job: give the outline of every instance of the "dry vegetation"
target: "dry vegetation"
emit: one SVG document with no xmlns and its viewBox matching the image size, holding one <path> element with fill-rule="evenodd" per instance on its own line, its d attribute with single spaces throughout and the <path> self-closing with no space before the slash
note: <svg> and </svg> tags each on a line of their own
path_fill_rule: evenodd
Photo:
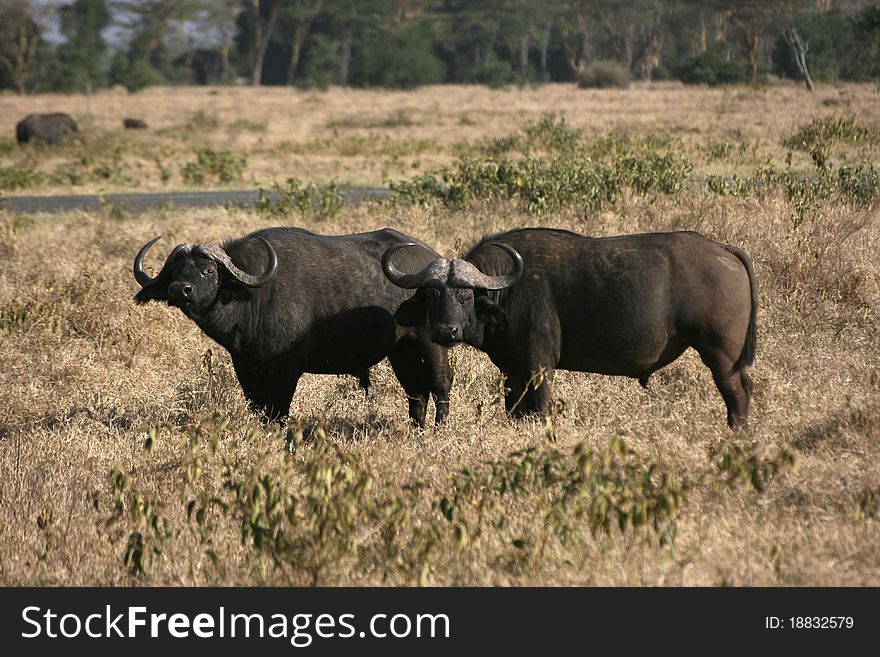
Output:
<svg viewBox="0 0 880 657">
<path fill-rule="evenodd" d="M 370 204 L 321 218 L 321 214 L 273 216 L 246 210 L 20 216 L 0 213 L 0 584 L 303 584 L 880 585 L 880 231 L 876 187 L 854 198 L 837 191 L 804 199 L 782 184 L 724 195 L 700 185 L 641 193 L 629 189 L 595 210 L 569 203 L 541 215 L 520 200 Z M 307 376 L 300 382 L 289 426 L 265 426 L 248 413 L 226 354 L 174 308 L 133 305 L 132 256 L 147 238 L 162 233 L 165 251 L 181 241 L 217 242 L 269 224 L 297 224 L 330 235 L 394 226 L 450 254 L 484 233 L 522 225 L 552 225 L 594 235 L 688 228 L 741 247 L 754 259 L 760 298 L 758 357 L 750 428 L 734 435 L 725 426 L 724 406 L 707 370 L 692 351 L 656 375 L 648 391 L 628 379 L 559 371 L 554 387 L 558 412 L 548 421 L 511 422 L 504 416 L 498 372 L 481 353 L 456 347 L 451 421 L 439 430 L 415 431 L 407 423 L 405 398 L 386 362 L 374 368 L 374 393 L 366 400 L 351 377 Z M 815 118 L 855 116 L 866 129 L 880 130 L 880 109 L 869 87 L 822 88 L 811 96 L 792 87 L 757 91 L 749 89 L 687 90 L 669 85 L 600 92 L 554 87 L 521 90 L 429 89 L 413 92 L 155 89 L 133 96 L 103 94 L 93 99 L 94 130 L 114 133 L 122 115 L 141 115 L 156 130 L 138 138 L 173 162 L 186 162 L 196 141 L 249 155 L 247 176 L 379 183 L 389 174 L 387 153 L 341 154 L 336 146 L 353 134 L 412 147 L 405 171 L 454 162 L 457 142 L 503 137 L 555 110 L 587 140 L 623 130 L 688 157 L 698 172 L 749 173 L 768 161 L 783 168 L 788 148 L 781 143 Z M 0 98 L 0 130 L 9 135 L 16 116 L 30 110 L 67 109 L 82 119 L 88 112 L 83 98 Z M 880 144 L 867 137 L 840 144 L 826 135 L 823 140 L 836 172 L 844 161 L 877 163 Z M 173 132 L 198 110 L 217 117 L 217 124 L 197 137 Z M 808 152 L 793 151 L 793 170 L 814 171 Z M 146 163 L 141 177 L 131 168 L 142 189 L 161 186 Z M 7 148 L 3 166 L 29 158 Z M 748 148 L 716 148 L 717 143 L 748 143 Z M 265 128 L 230 130 L 249 121 Z M 39 167 L 56 166 L 41 153 Z"/>
<path fill-rule="evenodd" d="M 662 135 L 706 174 L 749 173 L 759 164 L 782 164 L 788 151 L 779 141 L 813 118 L 844 117 L 876 118 L 876 96 L 867 85 L 825 86 L 810 95 L 793 84 L 770 88 L 686 88 L 677 83 L 657 83 L 624 90 L 587 90 L 572 85 L 495 89 L 466 86 L 427 87 L 410 93 L 333 88 L 325 92 L 281 88 L 201 87 L 152 88 L 130 95 L 123 90 L 101 91 L 93 96 L 48 94 L 28 97 L 0 93 L 0 194 L 77 193 L 217 187 L 267 186 L 291 176 L 312 181 L 374 186 L 450 164 L 470 142 L 507 136 L 550 111 L 565 115 L 568 124 L 590 137 L 611 133 Z M 15 148 L 14 124 L 29 112 L 65 111 L 75 117 L 83 130 L 84 144 L 49 151 Z M 182 172 L 202 148 L 246 161 L 243 171 L 195 182 Z M 16 186 L 1 171 L 13 167 L 42 174 Z M 141 117 L 150 125 L 147 131 L 127 131 L 122 128 L 123 117 Z M 809 169 L 809 155 L 795 150 L 794 166 Z M 865 157 L 865 146 L 853 145 L 849 157 Z"/>
</svg>

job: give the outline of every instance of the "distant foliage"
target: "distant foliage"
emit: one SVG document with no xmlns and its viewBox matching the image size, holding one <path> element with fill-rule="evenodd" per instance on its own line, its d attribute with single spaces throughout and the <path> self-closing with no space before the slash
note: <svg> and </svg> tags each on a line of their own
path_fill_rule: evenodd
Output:
<svg viewBox="0 0 880 657">
<path fill-rule="evenodd" d="M 490 160 L 462 160 L 453 168 L 423 175 L 412 180 L 392 183 L 392 200 L 425 207 L 436 202 L 449 206 L 459 205 L 474 201 L 513 200 L 529 213 L 543 215 L 572 207 L 594 212 L 616 203 L 626 188 L 640 195 L 655 193 L 671 194 L 681 190 L 692 168 L 686 160 L 669 155 L 654 155 L 642 157 L 631 156 L 616 158 L 609 162 L 592 163 L 579 158 L 559 157 L 548 162 L 533 158 Z"/>
<path fill-rule="evenodd" d="M 835 81 L 859 76 L 853 61 L 859 58 L 854 51 L 854 21 L 839 9 L 803 17 L 794 24 L 807 47 L 806 59 L 811 76 L 816 81 Z M 778 76 L 798 80 L 802 79 L 802 75 L 797 65 L 793 51 L 780 32 L 773 41 L 771 54 L 773 71 Z"/>
<path fill-rule="evenodd" d="M 109 73 L 110 83 L 123 85 L 128 91 L 135 92 L 150 86 L 165 84 L 166 80 L 162 73 L 147 62 L 140 60 L 131 61 L 122 53 L 118 53 L 113 58 Z"/>
<path fill-rule="evenodd" d="M 454 166 L 391 184 L 393 202 L 425 207 L 437 203 L 448 206 L 510 199 L 532 214 L 542 215 L 571 207 L 593 212 L 617 203 L 626 188 L 641 196 L 654 193 L 672 194 L 678 192 L 687 180 L 692 168 L 688 161 L 672 152 L 668 140 L 646 137 L 638 141 L 626 135 L 613 134 L 603 138 L 584 140 L 580 132 L 566 123 L 564 116 L 551 113 L 527 124 L 522 131 L 504 137 L 457 145 L 461 158 Z"/>
<path fill-rule="evenodd" d="M 257 208 L 260 213 L 276 216 L 289 216 L 296 213 L 301 217 L 316 220 L 327 219 L 337 216 L 343 208 L 344 200 L 335 182 L 325 185 L 320 185 L 312 183 L 304 183 L 299 179 L 291 177 L 283 184 L 276 183 L 273 190 L 276 196 L 274 201 L 265 190 L 261 190 Z"/>
<path fill-rule="evenodd" d="M 744 83 L 748 82 L 750 78 L 745 64 L 739 61 L 728 61 L 722 52 L 721 43 L 708 49 L 703 53 L 692 57 L 675 71 L 676 76 L 686 84 L 706 84 L 712 86 L 725 84 Z"/>
<path fill-rule="evenodd" d="M 217 151 L 210 148 L 195 148 L 196 161 L 187 163 L 181 168 L 181 175 L 186 182 L 193 184 L 200 184 L 213 181 L 221 183 L 227 183 L 242 179 L 248 160 L 247 155 L 237 155 L 229 150 L 221 150 Z"/>
<path fill-rule="evenodd" d="M 577 71 L 577 85 L 582 88 L 625 88 L 629 86 L 631 79 L 630 71 L 617 60 L 603 60 L 589 64 Z"/>
<path fill-rule="evenodd" d="M 426 47 L 430 42 L 430 30 L 428 25 L 417 26 L 387 32 L 383 31 L 374 33 L 372 39 L 364 44 L 363 56 L 359 58 L 353 70 L 352 81 L 355 85 L 371 87 L 410 88 L 422 85 L 444 82 L 446 67 L 433 53 L 430 47 Z"/>
<path fill-rule="evenodd" d="M 880 7 L 875 3 L 832 3 L 839 8 L 827 10 L 825 3 L 649 1 L 555 2 L 548 6 L 537 0 L 451 2 L 354 1 L 292 2 L 285 0 L 77 0 L 47 2 L 27 0 L 38 35 L 61 33 L 63 39 L 38 38 L 36 57 L 20 57 L 30 51 L 18 29 L 0 39 L 0 50 L 10 51 L 0 67 L 0 88 L 82 91 L 87 85 L 121 84 L 133 91 L 155 84 L 212 84 L 245 81 L 253 84 L 286 85 L 323 89 L 333 85 L 403 88 L 439 83 L 479 83 L 493 87 L 549 81 L 577 83 L 586 88 L 623 88 L 633 75 L 641 80 L 678 78 L 688 83 L 718 85 L 761 80 L 764 73 L 796 78 L 801 76 L 779 28 L 795 26 L 808 46 L 807 60 L 816 80 L 870 80 L 880 77 Z M 112 34 L 121 51 L 108 59 L 102 34 Z M 26 70 L 10 71 L 26 61 Z M 17 22 L 7 16 L 0 24 Z"/>
<path fill-rule="evenodd" d="M 800 128 L 792 135 L 783 141 L 783 145 L 789 148 L 809 151 L 815 148 L 818 144 L 833 143 L 848 143 L 852 144 L 880 142 L 880 131 L 859 125 L 854 117 L 832 117 L 834 118 L 815 119 Z"/>
<path fill-rule="evenodd" d="M 835 171 L 828 158 L 827 151 L 820 146 L 810 151 L 816 170 L 815 175 L 806 176 L 799 174 L 788 167 L 784 169 L 768 166 L 760 167 L 751 178 L 743 178 L 737 175 L 725 176 L 708 176 L 707 181 L 708 189 L 714 193 L 725 196 L 747 197 L 779 190 L 783 192 L 791 208 L 791 220 L 794 227 L 801 226 L 805 221 L 820 219 L 823 202 L 836 201 L 855 207 L 873 207 L 880 195 L 880 177 L 872 164 L 866 163 L 839 166 Z"/>
<path fill-rule="evenodd" d="M 46 178 L 46 176 L 36 171 L 18 166 L 18 164 L 6 167 L 0 167 L 0 190 L 13 190 L 24 189 L 41 184 Z"/>
</svg>

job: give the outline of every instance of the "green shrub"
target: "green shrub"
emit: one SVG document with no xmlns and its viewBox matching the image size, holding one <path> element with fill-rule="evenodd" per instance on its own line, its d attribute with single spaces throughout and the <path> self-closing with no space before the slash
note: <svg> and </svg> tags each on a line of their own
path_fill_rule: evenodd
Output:
<svg viewBox="0 0 880 657">
<path fill-rule="evenodd" d="M 9 155 L 13 153 L 17 148 L 17 142 L 13 139 L 0 139 L 0 155 Z"/>
<path fill-rule="evenodd" d="M 575 206 L 591 213 L 617 202 L 626 187 L 641 195 L 658 192 L 671 195 L 681 189 L 691 170 L 689 162 L 671 155 L 652 155 L 616 157 L 609 162 L 594 162 L 580 157 L 557 157 L 548 162 L 530 157 L 519 159 L 463 159 L 454 168 L 426 174 L 412 180 L 391 183 L 393 202 L 426 206 L 436 202 L 446 205 L 458 205 L 472 201 L 491 202 L 497 200 L 514 200 L 527 212 L 540 215 Z"/>
<path fill-rule="evenodd" d="M 340 213 L 344 205 L 344 200 L 335 182 L 325 185 L 305 184 L 300 180 L 290 177 L 284 185 L 276 183 L 273 190 L 277 196 L 277 200 L 272 200 L 265 190 L 260 190 L 260 196 L 257 207 L 258 211 L 265 214 L 287 216 L 294 213 L 316 220 L 335 217 Z"/>
<path fill-rule="evenodd" d="M 863 163 L 850 166 L 840 166 L 835 172 L 824 149 L 819 148 L 811 151 L 817 171 L 815 176 L 804 176 L 792 171 L 790 167 L 781 170 L 770 166 L 759 168 L 751 178 L 712 176 L 707 177 L 707 187 L 711 192 L 725 196 L 746 197 L 781 189 L 792 210 L 792 223 L 797 227 L 808 219 L 814 219 L 818 217 L 822 202 L 833 200 L 857 207 L 872 207 L 880 194 L 880 177 L 871 164 Z"/>
<path fill-rule="evenodd" d="M 16 165 L 6 167 L 0 167 L 0 189 L 9 190 L 24 189 L 38 185 L 44 181 L 46 177 L 44 174 L 33 170 L 20 167 Z"/>
<path fill-rule="evenodd" d="M 873 487 L 875 488 L 865 487 L 858 496 L 855 512 L 856 519 L 865 521 L 874 519 L 880 517 L 880 487 Z"/>
<path fill-rule="evenodd" d="M 526 125 L 524 130 L 525 136 L 525 145 L 523 150 L 526 154 L 534 150 L 538 150 L 555 154 L 572 154 L 580 141 L 580 132 L 566 124 L 564 115 L 557 115 L 553 113 L 544 114 L 540 119 Z"/>
<path fill-rule="evenodd" d="M 475 555 L 492 549 L 489 559 L 498 559 L 509 549 L 537 566 L 545 546 L 552 541 L 572 548 L 613 532 L 649 534 L 665 545 L 675 538 L 675 522 L 693 484 L 654 461 L 642 459 L 620 439 L 612 439 L 609 450 L 594 450 L 581 443 L 568 452 L 545 446 L 528 448 L 454 472 L 432 487 L 420 480 L 403 485 L 390 480 L 378 481 L 363 458 L 328 440 L 322 421 L 308 429 L 292 426 L 270 437 L 270 451 L 282 450 L 283 457 L 241 461 L 217 454 L 230 420 L 218 416 L 202 421 L 186 436 L 180 466 L 180 494 L 161 499 L 143 485 L 143 475 L 118 469 L 111 470 L 108 517 L 105 525 L 113 542 L 118 543 L 122 567 L 137 578 L 149 578 L 159 561 L 172 568 L 209 567 L 222 573 L 226 553 L 214 551 L 217 531 L 235 528 L 244 549 L 244 566 L 258 582 L 265 581 L 272 570 L 293 584 L 333 584 L 355 571 L 381 573 L 384 580 L 428 584 L 432 563 L 472 550 Z M 149 428 L 142 446 L 146 453 L 164 449 L 160 427 Z M 509 515 L 510 505 L 530 509 L 528 525 Z"/>
<path fill-rule="evenodd" d="M 785 446 L 780 447 L 775 456 L 763 458 L 758 455 L 756 444 L 746 449 L 726 439 L 709 454 L 720 472 L 726 476 L 729 485 L 742 485 L 760 492 L 764 490 L 769 480 L 785 468 L 792 469 L 797 467 L 798 462 L 797 455 Z"/>
<path fill-rule="evenodd" d="M 676 76 L 686 84 L 706 84 L 712 86 L 726 84 L 744 83 L 750 80 L 748 72 L 744 63 L 726 60 L 720 46 L 710 48 L 705 52 L 691 58 L 677 69 Z"/>
<path fill-rule="evenodd" d="M 631 72 L 617 60 L 603 60 L 586 65 L 577 71 L 577 82 L 579 87 L 584 88 L 627 88 L 631 80 Z"/>
<path fill-rule="evenodd" d="M 192 184 L 202 184 L 210 180 L 214 180 L 221 183 L 226 183 L 242 179 L 248 160 L 246 155 L 239 156 L 228 150 L 216 151 L 210 148 L 195 148 L 196 161 L 187 163 L 181 168 L 181 174 L 185 181 Z"/>
<path fill-rule="evenodd" d="M 136 92 L 149 86 L 165 84 L 166 80 L 162 73 L 148 63 L 140 59 L 129 62 L 127 56 L 119 52 L 112 61 L 110 72 L 110 79 L 113 84 L 120 84 L 124 86 L 131 92 Z"/>
<path fill-rule="evenodd" d="M 880 132 L 859 125 L 853 117 L 833 117 L 822 119 L 813 119 L 810 123 L 800 127 L 795 133 L 781 142 L 786 147 L 805 151 L 809 151 L 817 146 L 832 143 L 847 143 L 852 144 L 880 142 Z"/>
<path fill-rule="evenodd" d="M 430 32 L 431 27 L 426 21 L 385 31 L 377 31 L 364 40 L 363 52 L 355 60 L 352 72 L 352 83 L 361 86 L 374 86 L 396 88 L 412 88 L 420 85 L 441 83 L 446 75 L 446 65 L 432 53 L 431 48 L 425 48 L 425 42 L 431 38 Z"/>
</svg>

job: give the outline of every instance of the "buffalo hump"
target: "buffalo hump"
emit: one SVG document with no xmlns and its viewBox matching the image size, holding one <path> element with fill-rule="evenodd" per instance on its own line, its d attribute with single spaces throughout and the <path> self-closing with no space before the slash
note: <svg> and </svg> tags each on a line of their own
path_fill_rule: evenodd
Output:
<svg viewBox="0 0 880 657">
<path fill-rule="evenodd" d="M 29 114 L 16 125 L 16 138 L 19 144 L 32 143 L 58 144 L 70 135 L 78 132 L 78 126 L 72 117 L 64 113 L 51 113 L 47 114 Z"/>
</svg>

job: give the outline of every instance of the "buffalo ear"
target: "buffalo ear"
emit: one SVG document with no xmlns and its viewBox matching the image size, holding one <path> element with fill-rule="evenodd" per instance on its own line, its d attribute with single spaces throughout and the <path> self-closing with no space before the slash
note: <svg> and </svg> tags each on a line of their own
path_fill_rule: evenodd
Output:
<svg viewBox="0 0 880 657">
<path fill-rule="evenodd" d="M 486 295 L 480 295 L 475 300 L 475 315 L 478 320 L 487 326 L 501 330 L 506 330 L 508 326 L 508 320 L 505 310 Z"/>
<path fill-rule="evenodd" d="M 134 300 L 136 304 L 142 305 L 152 300 L 164 301 L 168 299 L 167 292 L 167 286 L 154 283 L 143 288 L 135 295 Z"/>
<path fill-rule="evenodd" d="M 397 324 L 407 327 L 421 325 L 426 321 L 427 307 L 424 291 L 420 289 L 412 297 L 402 303 L 395 313 L 394 317 Z"/>
</svg>

